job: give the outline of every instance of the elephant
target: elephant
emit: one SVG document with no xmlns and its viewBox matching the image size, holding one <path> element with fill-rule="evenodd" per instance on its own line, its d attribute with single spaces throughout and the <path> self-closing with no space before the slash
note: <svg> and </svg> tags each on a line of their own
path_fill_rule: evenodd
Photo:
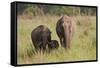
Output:
<svg viewBox="0 0 100 68">
<path fill-rule="evenodd" d="M 58 41 L 56 40 L 50 40 L 52 41 L 48 43 L 48 48 L 49 50 L 58 49 L 59 45 Z"/>
<path fill-rule="evenodd" d="M 60 40 L 61 47 L 62 46 L 65 48 L 70 48 L 71 41 L 74 33 L 74 29 L 76 29 L 74 27 L 75 23 L 74 19 L 70 16 L 66 15 L 64 15 L 57 21 L 56 26 L 56 32 Z"/>
<path fill-rule="evenodd" d="M 41 51 L 45 52 L 47 49 L 46 48 L 48 43 L 51 42 L 51 32 L 49 28 L 43 25 L 41 25 L 37 27 L 31 32 L 31 38 L 36 51 L 40 50 Z"/>
</svg>

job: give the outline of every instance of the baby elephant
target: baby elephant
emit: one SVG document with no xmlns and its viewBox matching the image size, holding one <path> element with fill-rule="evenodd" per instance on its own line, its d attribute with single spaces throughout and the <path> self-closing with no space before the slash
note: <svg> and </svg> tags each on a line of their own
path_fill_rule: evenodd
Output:
<svg viewBox="0 0 100 68">
<path fill-rule="evenodd" d="M 59 45 L 57 40 L 50 40 L 52 41 L 48 43 L 48 46 L 49 50 L 58 49 Z"/>
</svg>

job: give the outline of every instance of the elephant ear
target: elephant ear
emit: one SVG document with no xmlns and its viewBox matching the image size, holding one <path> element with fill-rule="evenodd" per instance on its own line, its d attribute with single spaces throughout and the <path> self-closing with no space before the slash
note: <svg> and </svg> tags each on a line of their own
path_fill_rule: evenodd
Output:
<svg viewBox="0 0 100 68">
<path fill-rule="evenodd" d="M 76 21 L 74 17 L 73 16 L 71 20 L 72 30 L 72 37 L 76 31 Z"/>
<path fill-rule="evenodd" d="M 63 22 L 63 19 L 61 18 L 57 21 L 57 25 L 61 25 L 59 24 Z"/>
</svg>

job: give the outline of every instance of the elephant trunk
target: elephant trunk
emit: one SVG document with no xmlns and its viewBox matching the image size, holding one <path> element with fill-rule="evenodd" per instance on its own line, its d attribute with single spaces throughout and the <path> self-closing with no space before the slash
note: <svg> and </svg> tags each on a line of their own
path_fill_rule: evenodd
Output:
<svg viewBox="0 0 100 68">
<path fill-rule="evenodd" d="M 69 25 L 66 25 L 66 22 L 64 25 L 64 30 L 65 40 L 65 44 L 64 42 L 65 46 L 66 47 L 70 48 L 70 40 L 71 42 L 70 30 Z"/>
</svg>

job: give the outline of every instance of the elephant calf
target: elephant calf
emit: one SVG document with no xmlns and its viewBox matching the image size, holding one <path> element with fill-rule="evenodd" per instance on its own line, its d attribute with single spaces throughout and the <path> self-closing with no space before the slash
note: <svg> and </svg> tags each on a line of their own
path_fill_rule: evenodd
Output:
<svg viewBox="0 0 100 68">
<path fill-rule="evenodd" d="M 36 51 L 39 50 L 41 51 L 42 49 L 43 52 L 47 50 L 46 49 L 48 42 L 52 41 L 51 40 L 51 32 L 46 26 L 42 25 L 41 25 L 37 27 L 31 32 L 31 38 L 34 45 Z"/>
<path fill-rule="evenodd" d="M 54 49 L 58 49 L 59 46 L 58 41 L 54 40 L 50 40 L 52 41 L 48 43 L 48 49 L 50 50 Z"/>
</svg>

